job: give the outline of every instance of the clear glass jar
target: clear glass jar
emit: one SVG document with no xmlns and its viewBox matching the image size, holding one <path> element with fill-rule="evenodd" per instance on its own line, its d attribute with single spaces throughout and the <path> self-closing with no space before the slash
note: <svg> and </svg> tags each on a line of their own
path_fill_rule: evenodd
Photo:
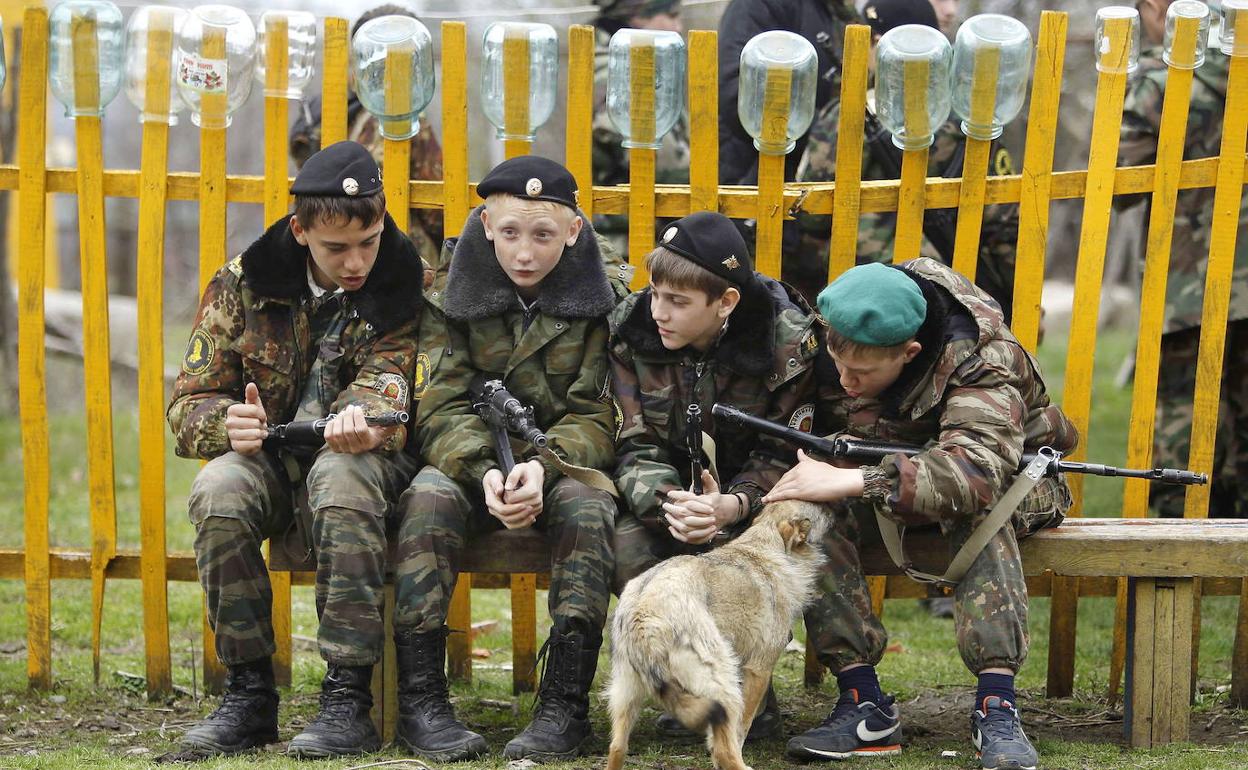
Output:
<svg viewBox="0 0 1248 770">
<path fill-rule="evenodd" d="M 314 14 L 303 11 L 266 11 L 260 18 L 258 26 L 258 39 L 256 61 L 254 71 L 256 80 L 264 90 L 264 95 L 292 99 L 302 99 L 304 89 L 310 81 L 315 71 L 317 32 L 317 22 Z M 287 80 L 285 89 L 270 90 L 266 83 L 267 50 L 266 43 L 268 29 L 284 21 L 287 25 Z"/>
<path fill-rule="evenodd" d="M 0 18 L 0 89 L 4 89 L 3 88 L 7 79 L 7 70 L 3 38 L 3 22 Z"/>
<path fill-rule="evenodd" d="M 419 131 L 419 115 L 431 100 L 435 85 L 432 54 L 432 38 L 426 27 L 416 19 L 401 14 L 376 17 L 362 25 L 351 40 L 351 66 L 357 95 L 365 109 L 379 119 L 383 137 L 394 140 L 409 139 Z M 409 88 L 393 96 L 389 105 L 386 92 L 387 72 L 394 64 L 388 65 L 387 60 L 393 54 L 396 63 L 406 56 Z"/>
<path fill-rule="evenodd" d="M 608 51 L 607 109 L 610 120 L 623 137 L 622 147 L 659 149 L 664 136 L 670 131 L 685 109 L 687 74 L 687 54 L 684 40 L 678 33 L 671 31 L 656 31 L 625 28 L 617 31 L 611 38 Z M 653 116 L 633 114 L 631 92 L 634 48 L 653 50 L 654 91 Z"/>
<path fill-rule="evenodd" d="M 185 107 L 178 95 L 175 77 L 177 56 L 174 36 L 188 13 L 182 8 L 163 5 L 146 5 L 138 8 L 132 13 L 126 28 L 125 63 L 125 92 L 128 99 L 139 111 L 139 122 L 164 122 L 171 126 L 177 125 L 179 112 Z M 148 110 L 146 104 L 148 61 L 148 34 L 150 30 L 159 26 L 169 30 L 170 38 L 169 101 L 166 113 L 156 113 Z"/>
<path fill-rule="evenodd" d="M 738 117 L 744 129 L 753 138 L 756 149 L 765 154 L 782 155 L 792 151 L 798 138 L 805 134 L 814 116 L 817 81 L 817 54 L 812 44 L 801 36 L 787 31 L 771 30 L 756 35 L 747 42 L 741 51 L 738 99 Z M 789 79 L 788 110 L 783 136 L 769 137 L 763 129 L 768 77 L 773 70 L 787 71 Z"/>
<path fill-rule="evenodd" d="M 1025 100 L 1032 56 L 1032 40 L 1028 28 L 1015 18 L 997 14 L 983 14 L 972 17 L 963 23 L 957 32 L 953 62 L 952 109 L 962 119 L 961 129 L 969 137 L 982 140 L 992 140 L 1001 135 L 1004 126 L 1016 118 Z M 972 103 L 976 57 L 981 55 L 996 56 L 996 84 L 993 111 L 987 123 L 977 122 Z"/>
<path fill-rule="evenodd" d="M 1235 32 L 1235 26 L 1238 19 L 1248 17 L 1248 0 L 1222 0 L 1220 31 L 1220 51 L 1229 56 L 1248 56 L 1248 39 L 1237 39 Z"/>
<path fill-rule="evenodd" d="M 555 107 L 559 64 L 559 43 L 556 31 L 550 25 L 537 23 L 495 22 L 486 29 L 483 38 L 483 59 L 481 67 L 481 96 L 483 112 L 495 128 L 497 139 L 535 141 L 537 129 L 549 119 Z M 508 134 L 506 122 L 505 73 L 510 66 L 525 66 L 524 62 L 511 65 L 506 56 L 509 41 L 518 41 L 522 44 L 527 40 L 529 94 L 526 126 L 520 127 L 518 133 Z"/>
<path fill-rule="evenodd" d="M 1097 70 L 1101 72 L 1125 72 L 1129 75 L 1135 72 L 1138 67 L 1141 31 L 1139 13 L 1135 8 L 1124 6 L 1107 6 L 1097 9 L 1094 43 L 1094 53 Z M 1106 55 L 1111 51 L 1111 42 L 1105 35 L 1106 22 L 1112 19 L 1128 19 L 1130 23 L 1129 44 L 1125 68 L 1115 63 L 1106 61 Z"/>
<path fill-rule="evenodd" d="M 1167 12 L 1163 53 L 1163 59 L 1168 66 L 1180 69 L 1196 69 L 1203 64 L 1208 41 L 1211 16 L 1209 7 L 1199 0 L 1177 0 L 1170 5 Z M 1179 20 L 1188 18 L 1197 20 L 1197 33 L 1195 45 L 1194 58 L 1192 62 L 1176 62 L 1172 55 L 1175 36 Z"/>
<path fill-rule="evenodd" d="M 953 54 L 947 38 L 938 30 L 930 26 L 913 24 L 896 27 L 883 35 L 876 47 L 876 70 L 875 91 L 877 115 L 883 127 L 891 133 L 893 144 L 904 150 L 918 150 L 930 147 L 936 131 L 949 117 L 951 105 L 950 77 Z M 911 115 L 907 115 L 906 69 L 925 62 L 926 75 L 922 83 L 923 93 L 910 95 L 916 108 Z"/>
<path fill-rule="evenodd" d="M 256 48 L 255 26 L 243 11 L 233 6 L 210 4 L 195 7 L 180 26 L 177 36 L 178 67 L 175 79 L 180 97 L 190 109 L 192 122 L 202 128 L 225 128 L 231 123 L 233 113 L 249 98 L 252 87 Z"/>
<path fill-rule="evenodd" d="M 66 117 L 101 116 L 109 103 L 121 92 L 124 55 L 125 26 L 123 16 L 115 4 L 106 0 L 67 0 L 55 6 L 49 17 L 50 72 L 49 77 L 52 93 L 66 107 Z M 94 68 L 98 77 L 98 97 L 76 98 L 74 66 L 74 29 L 77 23 L 90 20 L 95 24 L 96 60 Z"/>
</svg>

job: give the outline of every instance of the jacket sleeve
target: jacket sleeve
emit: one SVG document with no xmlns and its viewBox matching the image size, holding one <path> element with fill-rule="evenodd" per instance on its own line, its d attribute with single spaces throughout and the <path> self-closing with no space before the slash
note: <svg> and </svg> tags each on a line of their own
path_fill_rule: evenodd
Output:
<svg viewBox="0 0 1248 770">
<path fill-rule="evenodd" d="M 408 411 L 410 404 L 410 386 L 413 379 L 417 349 L 417 332 L 420 320 L 413 320 L 375 338 L 363 355 L 363 359 L 352 383 L 340 393 L 333 405 L 333 411 L 338 412 L 350 405 L 358 405 L 370 416 L 392 411 Z M 399 426 L 378 449 L 384 452 L 394 452 L 403 447 L 406 441 L 406 426 Z"/>
<path fill-rule="evenodd" d="M 218 271 L 205 290 L 167 411 L 167 419 L 176 440 L 175 451 L 179 457 L 211 459 L 228 452 L 230 447 L 224 424 L 227 407 L 243 399 L 244 377 L 241 357 L 231 346 L 244 330 L 243 302 L 237 278 L 227 266 Z"/>
<path fill-rule="evenodd" d="M 580 368 L 564 400 L 568 410 L 547 429 L 548 447 L 567 462 L 590 468 L 609 469 L 614 458 L 614 414 L 607 383 L 608 369 L 606 348 L 608 332 L 605 321 L 587 323 Z M 545 459 L 539 459 L 545 469 L 545 480 L 547 487 L 562 476 L 562 472 L 552 463 Z M 536 457 L 536 452 L 529 452 L 529 459 Z"/>
<path fill-rule="evenodd" d="M 789 445 L 775 436 L 758 436 L 755 446 L 741 470 L 727 485 L 725 490 L 732 493 L 743 492 L 749 496 L 751 504 L 748 516 L 752 517 L 761 507 L 761 499 L 796 462 L 796 451 Z M 795 411 L 804 405 L 812 402 L 814 397 L 814 373 L 813 360 L 806 360 L 804 370 L 784 383 L 773 392 L 768 402 L 766 413 L 762 417 L 770 422 L 788 425 Z"/>
<path fill-rule="evenodd" d="M 667 535 L 667 525 L 663 517 L 662 505 L 669 491 L 683 488 L 681 476 L 674 464 L 667 440 L 646 419 L 641 403 L 639 378 L 633 365 L 622 358 L 616 349 L 610 351 L 612 391 L 620 412 L 621 428 L 617 443 L 616 484 L 629 511 L 648 528 Z"/>
</svg>

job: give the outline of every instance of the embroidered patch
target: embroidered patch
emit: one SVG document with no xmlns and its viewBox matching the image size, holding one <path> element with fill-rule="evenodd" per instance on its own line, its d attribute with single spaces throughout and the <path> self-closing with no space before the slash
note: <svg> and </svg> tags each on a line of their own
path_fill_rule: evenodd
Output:
<svg viewBox="0 0 1248 770">
<path fill-rule="evenodd" d="M 808 357 L 812 356 L 816 353 L 818 346 L 818 341 L 817 336 L 813 331 L 808 333 L 801 343 L 801 349 L 804 356 Z"/>
<path fill-rule="evenodd" d="M 1010 175 L 1014 174 L 1014 166 L 1011 154 L 1003 147 L 998 149 L 995 154 L 993 164 L 995 175 Z"/>
<path fill-rule="evenodd" d="M 342 186 L 345 193 L 350 196 L 353 196 L 357 194 L 359 190 L 359 185 L 357 180 L 351 177 L 343 178 Z"/>
<path fill-rule="evenodd" d="M 206 371 L 213 361 L 215 354 L 215 344 L 212 338 L 202 329 L 196 329 L 190 338 L 182 366 L 184 372 L 191 375 L 199 375 Z"/>
<path fill-rule="evenodd" d="M 737 269 L 741 265 L 735 255 L 731 255 L 720 263 L 728 268 L 733 270 Z"/>
<path fill-rule="evenodd" d="M 380 393 L 388 398 L 398 402 L 403 405 L 408 404 L 408 394 L 409 390 L 407 382 L 401 375 L 393 373 L 385 373 L 379 376 L 374 387 Z"/>
<path fill-rule="evenodd" d="M 615 426 L 614 441 L 618 444 L 622 431 L 624 419 L 624 415 L 621 407 L 618 401 L 612 395 L 611 402 Z"/>
<path fill-rule="evenodd" d="M 530 197 L 534 197 L 540 195 L 543 189 L 543 184 L 539 178 L 534 177 L 527 180 L 525 188 L 526 192 Z"/>
<path fill-rule="evenodd" d="M 813 427 L 814 405 L 808 403 L 798 407 L 792 414 L 788 424 L 790 428 L 798 430 L 805 433 L 810 433 Z"/>
<path fill-rule="evenodd" d="M 241 278 L 242 274 L 241 256 L 236 256 L 226 264 L 228 269 L 236 278 Z"/>
<path fill-rule="evenodd" d="M 420 401 L 428 385 L 431 372 L 431 365 L 429 357 L 426 353 L 420 353 L 417 357 L 414 373 L 412 398 Z"/>
</svg>

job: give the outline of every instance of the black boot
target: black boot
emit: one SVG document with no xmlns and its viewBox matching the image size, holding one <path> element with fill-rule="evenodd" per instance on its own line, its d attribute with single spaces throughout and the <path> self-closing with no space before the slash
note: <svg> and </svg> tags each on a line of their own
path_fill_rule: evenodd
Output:
<svg viewBox="0 0 1248 770">
<path fill-rule="evenodd" d="M 583 624 L 561 624 L 562 629 L 558 626 L 552 629 L 539 657 L 545 657 L 545 665 L 539 690 L 536 714 L 530 724 L 504 747 L 504 756 L 509 759 L 530 758 L 536 760 L 565 760 L 576 756 L 581 746 L 592 734 L 588 717 L 589 693 L 595 673 L 602 639 L 600 630 L 591 630 Z"/>
<path fill-rule="evenodd" d="M 373 666 L 341 666 L 330 663 L 323 682 L 318 715 L 289 744 L 287 753 L 304 758 L 321 758 L 356 755 L 378 751 L 381 743 L 369 713 L 373 703 L 370 689 Z"/>
<path fill-rule="evenodd" d="M 444 626 L 431 632 L 396 632 L 395 638 L 398 673 L 398 698 L 399 714 L 396 731 L 398 743 L 418 756 L 440 762 L 459 761 L 477 758 L 486 752 L 487 744 L 482 736 L 468 729 L 456 719 L 449 699 L 445 668 L 446 637 L 449 630 Z"/>
<path fill-rule="evenodd" d="M 218 708 L 184 735 L 182 745 L 185 750 L 205 755 L 232 754 L 278 741 L 278 697 L 270 657 L 255 661 L 229 667 L 225 683 L 225 693 Z"/>
</svg>

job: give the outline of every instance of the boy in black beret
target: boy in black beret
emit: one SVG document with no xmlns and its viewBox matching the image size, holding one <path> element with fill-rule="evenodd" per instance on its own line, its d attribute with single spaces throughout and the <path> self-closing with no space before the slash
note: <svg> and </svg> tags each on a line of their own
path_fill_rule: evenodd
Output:
<svg viewBox="0 0 1248 770">
<path fill-rule="evenodd" d="M 316 599 L 321 622 L 317 640 L 327 666 L 319 714 L 290 744 L 290 752 L 305 756 L 333 756 L 377 750 L 381 743 L 369 717 L 371 672 L 383 645 L 382 594 L 385 571 L 385 519 L 417 467 L 404 452 L 405 427 L 370 427 L 365 417 L 410 409 L 410 384 L 418 356 L 417 338 L 422 319 L 422 265 L 414 247 L 386 214 L 379 168 L 361 145 L 343 141 L 311 156 L 293 184 L 294 213 L 277 221 L 241 255 L 217 272 L 205 291 L 168 410 L 178 455 L 209 460 L 196 477 L 189 499 L 189 515 L 196 528 L 195 551 L 219 659 L 229 668 L 221 707 L 186 733 L 183 747 L 192 754 L 234 753 L 277 741 L 278 698 L 271 661 L 275 648 L 271 618 L 271 588 L 260 544 L 296 526 L 317 560 Z M 332 413 L 322 450 L 267 445 L 267 430 L 274 424 L 322 418 Z"/>
<path fill-rule="evenodd" d="M 430 376 L 416 428 L 427 462 L 402 497 L 403 520 L 398 557 L 407 569 L 398 583 L 396 621 L 402 654 L 412 660 L 422 701 L 410 714 L 401 706 L 401 738 L 415 753 L 444 762 L 474 757 L 486 751 L 486 742 L 455 719 L 444 685 L 446 615 L 467 534 L 484 529 L 538 527 L 553 545 L 549 609 L 552 620 L 537 710 L 531 723 L 503 749 L 507 758 L 566 759 L 576 755 L 590 733 L 588 706 L 607 610 L 613 561 L 611 534 L 616 509 L 610 479 L 600 471 L 614 460 L 614 418 L 607 383 L 605 315 L 615 306 L 617 294 L 606 274 L 594 232 L 578 209 L 576 181 L 564 167 L 546 158 L 525 155 L 499 164 L 477 186 L 486 203 L 471 213 L 459 238 L 447 241 L 441 264 L 449 266 L 444 288 L 436 283 L 428 302 L 444 311 L 449 325 L 447 342 L 431 353 Z M 488 380 L 498 380 L 527 407 L 549 440 L 546 451 L 513 440 L 514 468 L 504 473 L 485 422 L 473 411 L 470 392 Z"/>
<path fill-rule="evenodd" d="M 658 247 L 646 257 L 651 286 L 629 296 L 611 315 L 610 354 L 613 390 L 622 425 L 617 441 L 616 481 L 626 505 L 616 524 L 616 592 L 631 578 L 672 555 L 701 552 L 743 530 L 760 506 L 760 499 L 794 461 L 793 452 L 781 442 L 732 426 L 716 424 L 710 414 L 712 403 L 724 403 L 768 419 L 808 431 L 813 411 L 813 361 L 818 350 L 821 324 L 803 299 L 788 286 L 754 271 L 745 241 L 730 219 L 718 213 L 702 212 L 680 219 L 664 230 Z M 752 738 L 776 734 L 782 726 L 773 692 L 749 733 Z M 686 424 L 689 406 L 700 408 L 702 430 L 712 439 L 699 452 L 690 446 Z M 679 722 L 665 714 L 658 727 L 666 733 L 683 732 Z M 695 479 L 692 470 L 694 460 L 705 470 Z"/>
</svg>

